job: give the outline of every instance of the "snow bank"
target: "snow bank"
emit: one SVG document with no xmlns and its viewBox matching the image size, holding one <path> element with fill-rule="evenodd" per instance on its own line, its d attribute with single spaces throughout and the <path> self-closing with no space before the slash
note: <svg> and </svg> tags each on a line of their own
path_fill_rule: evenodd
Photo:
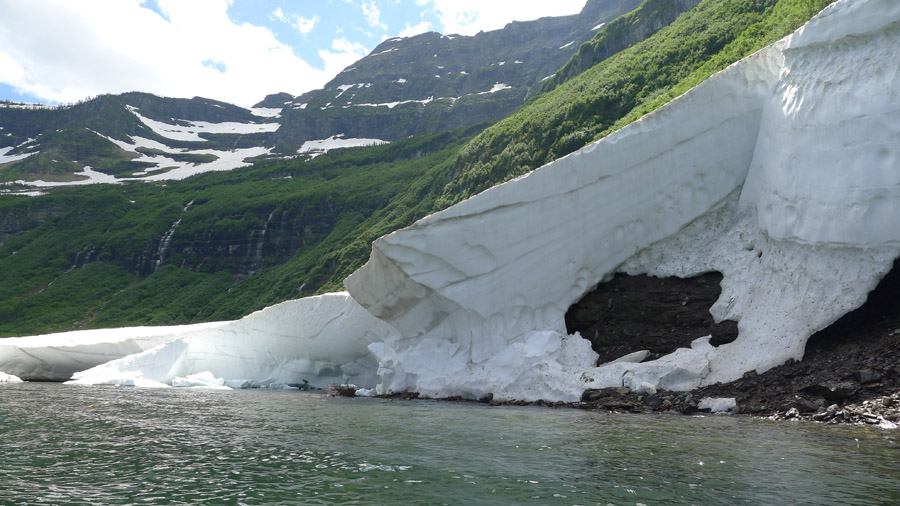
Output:
<svg viewBox="0 0 900 506">
<path fill-rule="evenodd" d="M 363 306 L 398 329 L 400 335 L 370 347 L 379 360 L 380 393 L 411 390 L 434 396 L 494 394 L 495 398 L 576 400 L 585 388 L 625 386 L 639 390 L 684 389 L 737 378 L 749 370 L 761 371 L 802 355 L 807 337 L 861 303 L 900 252 L 900 229 L 890 225 L 898 214 L 900 187 L 896 140 L 900 134 L 900 90 L 895 63 L 900 55 L 900 7 L 892 0 L 839 1 L 790 37 L 726 69 L 657 112 L 584 149 L 376 241 L 369 262 L 345 281 L 349 291 Z M 621 361 L 594 368 L 595 356 L 580 336 L 566 336 L 563 318 L 567 307 L 620 266 L 630 272 L 685 276 L 714 269 L 724 273 L 722 296 L 711 310 L 714 317 L 738 320 L 740 335 L 735 342 L 715 349 L 704 339 L 659 360 L 643 363 Z"/>
<path fill-rule="evenodd" d="M 388 325 L 374 318 L 345 293 L 336 293 L 285 302 L 256 312 L 240 320 L 216 323 L 207 328 L 181 333 L 178 337 L 138 354 L 122 354 L 116 359 L 74 374 L 72 384 L 108 384 L 150 386 L 168 385 L 181 386 L 231 386 L 244 387 L 309 383 L 315 386 L 350 381 L 368 388 L 375 386 L 377 364 L 368 351 L 367 345 L 387 339 L 392 331 Z M 7 367 L 1 359 L 0 367 Z"/>
<path fill-rule="evenodd" d="M 18 383 L 23 381 L 19 377 L 5 373 L 0 370 L 0 383 Z"/>
<path fill-rule="evenodd" d="M 207 330 L 222 325 L 222 323 L 206 323 L 194 325 L 158 327 L 135 327 L 116 329 L 87 330 L 23 337 L 0 339 L 0 370 L 27 380 L 63 381 L 70 378 L 72 374 L 124 356 L 141 352 L 195 331 Z"/>
</svg>

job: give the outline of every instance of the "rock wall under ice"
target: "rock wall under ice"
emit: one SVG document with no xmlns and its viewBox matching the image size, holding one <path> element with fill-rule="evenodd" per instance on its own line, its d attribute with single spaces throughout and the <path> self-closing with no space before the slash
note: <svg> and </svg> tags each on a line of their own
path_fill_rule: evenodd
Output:
<svg viewBox="0 0 900 506">
<path fill-rule="evenodd" d="M 396 327 L 398 335 L 369 347 L 379 360 L 380 393 L 410 390 L 437 397 L 448 396 L 576 400 L 585 388 L 624 386 L 640 390 L 683 389 L 735 379 L 750 370 L 763 371 L 792 358 L 801 359 L 807 337 L 862 303 L 900 252 L 900 229 L 894 225 L 900 209 L 900 20 L 900 4 L 892 0 L 842 0 L 831 6 L 791 36 L 724 70 L 658 111 L 592 145 L 375 241 L 369 262 L 345 281 L 350 294 L 376 316 Z M 716 270 L 724 274 L 722 295 L 710 311 L 716 319 L 738 320 L 739 338 L 716 349 L 702 335 L 689 347 L 647 363 L 639 353 L 595 368 L 595 356 L 579 335 L 565 335 L 564 311 L 599 281 L 616 271 L 685 276 Z"/>
</svg>

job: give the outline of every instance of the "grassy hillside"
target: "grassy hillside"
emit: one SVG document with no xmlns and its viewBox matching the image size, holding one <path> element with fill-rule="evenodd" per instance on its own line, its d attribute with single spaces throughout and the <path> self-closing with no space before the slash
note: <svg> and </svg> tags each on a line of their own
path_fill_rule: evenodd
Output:
<svg viewBox="0 0 900 506">
<path fill-rule="evenodd" d="M 571 77 L 525 104 L 511 116 L 485 129 L 484 124 L 448 132 L 406 138 L 384 146 L 337 151 L 306 162 L 295 159 L 269 161 L 229 173 L 211 173 L 176 182 L 66 188 L 38 198 L 0 198 L 0 336 L 119 325 L 183 323 L 234 318 L 283 300 L 342 288 L 342 280 L 367 260 L 372 240 L 499 182 L 520 175 L 608 133 L 667 102 L 716 71 L 792 31 L 829 2 L 825 0 L 706 0 L 654 35 Z"/>
<path fill-rule="evenodd" d="M 310 161 L 282 160 L 231 173 L 214 173 L 166 184 L 101 185 L 60 189 L 40 198 L 0 198 L 0 335 L 137 324 L 158 324 L 234 318 L 282 300 L 341 288 L 340 281 L 366 260 L 372 240 L 430 213 L 446 179 L 452 155 L 484 125 L 411 139 L 373 148 L 343 150 Z M 163 236 L 173 230 L 165 255 L 158 256 Z M 266 221 L 283 223 L 263 232 Z"/>
<path fill-rule="evenodd" d="M 831 0 L 705 0 L 653 36 L 610 57 L 542 94 L 477 137 L 462 150 L 453 167 L 454 179 L 448 184 L 441 201 L 442 205 L 454 203 L 496 184 L 520 175 L 576 150 L 616 130 L 668 102 L 716 72 L 790 33 L 831 2 Z M 619 23 L 613 22 L 598 33 L 593 40 L 602 41 L 607 35 L 606 30 L 618 30 Z M 657 8 L 667 1 L 646 0 L 641 8 Z"/>
</svg>

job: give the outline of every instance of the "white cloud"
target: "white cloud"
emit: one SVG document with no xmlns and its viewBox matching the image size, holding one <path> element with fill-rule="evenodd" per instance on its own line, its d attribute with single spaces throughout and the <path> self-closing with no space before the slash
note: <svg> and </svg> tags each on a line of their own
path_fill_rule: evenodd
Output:
<svg viewBox="0 0 900 506">
<path fill-rule="evenodd" d="M 319 16 L 315 16 L 308 18 L 295 13 L 286 13 L 278 6 L 269 16 L 268 18 L 289 24 L 296 29 L 303 35 L 308 34 L 316 25 L 320 20 Z"/>
<path fill-rule="evenodd" d="M 452 34 L 473 35 L 480 31 L 488 31 L 502 28 L 514 19 L 521 21 L 531 20 L 546 16 L 560 16 L 578 13 L 585 4 L 585 0 L 555 0 L 548 2 L 523 2 L 519 0 L 433 0 L 433 10 L 443 25 L 443 33 Z"/>
<path fill-rule="evenodd" d="M 295 94 L 323 85 L 333 74 L 316 69 L 295 55 L 290 47 L 278 41 L 269 29 L 248 24 L 235 24 L 227 16 L 228 0 L 158 0 L 163 17 L 143 7 L 141 0 L 97 0 L 81 2 L 46 0 L 0 2 L 0 80 L 23 92 L 54 102 L 73 102 L 92 95 L 140 90 L 167 96 L 184 97 L 203 96 L 248 106 L 262 99 L 266 94 L 284 91 Z"/>
<path fill-rule="evenodd" d="M 371 50 L 367 48 L 358 42 L 352 42 L 347 39 L 343 38 L 333 40 L 332 47 L 335 51 L 321 50 L 318 51 L 319 56 L 326 62 L 325 73 L 334 75 L 368 54 Z"/>
<path fill-rule="evenodd" d="M 370 27 L 379 27 L 386 30 L 387 26 L 380 21 L 380 11 L 375 1 L 368 2 L 363 0 L 361 5 L 365 17 Z"/>
<path fill-rule="evenodd" d="M 400 37 L 408 37 L 429 31 L 431 28 L 431 23 L 427 21 L 423 21 L 411 27 L 409 23 L 406 23 L 406 27 L 397 35 Z"/>
<path fill-rule="evenodd" d="M 307 18 L 297 15 L 294 20 L 293 25 L 301 34 L 306 34 L 310 32 L 320 20 L 319 16 L 314 16 L 311 18 Z"/>
</svg>

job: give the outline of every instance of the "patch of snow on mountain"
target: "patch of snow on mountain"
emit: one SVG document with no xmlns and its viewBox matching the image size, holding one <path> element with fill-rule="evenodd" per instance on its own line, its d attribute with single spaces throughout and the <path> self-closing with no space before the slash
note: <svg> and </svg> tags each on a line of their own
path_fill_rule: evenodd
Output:
<svg viewBox="0 0 900 506">
<path fill-rule="evenodd" d="M 301 147 L 297 150 L 297 154 L 306 154 L 313 158 L 334 149 L 338 149 L 354 147 L 364 147 L 385 144 L 390 142 L 379 139 L 357 138 L 344 138 L 344 134 L 338 134 L 325 139 L 317 140 L 305 141 Z"/>
<path fill-rule="evenodd" d="M 511 89 L 512 87 L 510 85 L 502 83 L 495 83 L 491 89 L 487 91 L 476 93 L 477 95 L 490 94 L 506 89 Z"/>
<path fill-rule="evenodd" d="M 39 196 L 47 194 L 41 191 L 32 190 L 26 191 L 7 189 L 0 188 L 0 195 L 13 196 Z M 2 186 L 6 183 L 0 183 L 0 186 Z"/>
<path fill-rule="evenodd" d="M 213 155 L 218 158 L 212 162 L 198 163 L 175 161 L 162 156 L 157 158 L 151 157 L 149 161 L 157 163 L 158 170 L 167 169 L 166 171 L 138 178 L 122 178 L 122 180 L 140 180 L 145 181 L 178 180 L 206 172 L 221 171 L 228 171 L 251 165 L 248 159 L 269 154 L 271 149 L 263 147 L 253 147 L 228 151 L 210 150 L 193 150 L 188 152 L 192 154 L 206 154 Z M 135 172 L 136 176 L 145 174 L 154 170 L 148 169 L 141 173 Z"/>
<path fill-rule="evenodd" d="M 570 41 L 572 42 L 567 43 L 562 46 L 559 47 L 559 49 L 565 49 L 575 44 L 575 41 Z"/>
<path fill-rule="evenodd" d="M 10 146 L 8 147 L 0 148 L 0 164 L 9 163 L 27 158 L 30 156 L 38 153 L 37 151 L 33 152 L 17 154 L 18 155 L 6 155 L 16 147 Z"/>
<path fill-rule="evenodd" d="M 245 148 L 228 151 L 207 149 L 191 150 L 184 148 L 173 148 L 152 140 L 136 136 L 131 138 L 133 144 L 122 141 L 94 132 L 117 145 L 120 149 L 141 155 L 132 161 L 155 165 L 133 173 L 135 177 L 115 178 L 111 181 L 100 181 L 104 182 L 137 181 L 179 180 L 201 173 L 216 171 L 227 171 L 251 165 L 246 159 L 271 154 L 271 149 L 262 147 Z M 213 161 L 199 163 L 176 160 L 164 155 L 166 154 L 178 154 L 211 155 L 217 158 Z M 146 148 L 160 151 L 164 154 L 154 154 L 140 153 L 137 148 Z"/>
<path fill-rule="evenodd" d="M 346 91 L 355 86 L 352 84 L 348 84 L 350 85 L 340 85 L 336 87 L 339 91 L 339 93 L 335 96 L 335 100 L 344 94 Z"/>
<path fill-rule="evenodd" d="M 595 31 L 600 29 L 604 27 L 606 23 L 604 22 L 594 26 L 591 30 L 591 31 Z"/>
<path fill-rule="evenodd" d="M 175 140 L 195 142 L 203 142 L 207 140 L 199 136 L 200 133 L 217 134 L 247 134 L 267 132 L 274 132 L 280 127 L 280 123 L 242 123 L 232 122 L 212 123 L 200 121 L 185 121 L 188 125 L 175 125 L 154 120 L 142 116 L 135 107 L 127 106 L 128 110 L 134 114 L 147 126 L 160 136 Z"/>
<path fill-rule="evenodd" d="M 394 47 L 385 50 L 377 53 L 373 53 L 368 56 L 372 57 L 388 53 L 390 52 L 399 50 L 398 48 Z"/>
<path fill-rule="evenodd" d="M 77 179 L 70 181 L 50 181 L 36 180 L 32 181 L 16 180 L 15 183 L 33 187 L 45 188 L 52 187 L 75 186 L 106 183 L 111 184 L 116 184 L 121 182 L 113 176 L 93 170 L 90 166 L 85 166 L 82 171 L 73 174 Z"/>
<path fill-rule="evenodd" d="M 413 103 L 420 103 L 424 105 L 429 103 L 433 101 L 435 97 L 431 96 L 430 98 L 419 100 L 408 100 L 392 102 L 384 103 L 369 103 L 353 104 L 354 107 L 387 107 L 390 109 L 402 104 Z"/>
<path fill-rule="evenodd" d="M 282 109 L 280 108 L 251 108 L 250 111 L 253 115 L 261 117 L 272 118 L 276 118 L 280 117 Z"/>
</svg>

